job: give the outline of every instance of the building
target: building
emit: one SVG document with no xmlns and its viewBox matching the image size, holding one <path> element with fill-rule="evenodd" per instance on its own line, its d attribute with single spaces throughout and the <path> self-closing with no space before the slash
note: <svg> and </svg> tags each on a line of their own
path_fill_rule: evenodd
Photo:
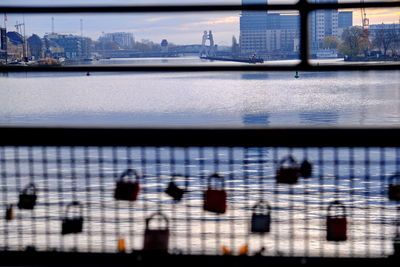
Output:
<svg viewBox="0 0 400 267">
<path fill-rule="evenodd" d="M 57 57 L 64 57 L 69 59 L 80 58 L 87 58 L 91 57 L 91 50 L 92 42 L 90 38 L 72 35 L 60 34 L 53 33 L 55 34 L 49 34 L 43 38 L 48 39 L 48 44 L 55 43 L 57 47 L 62 47 L 62 53 L 59 49 L 58 52 Z M 47 46 L 47 51 L 49 51 L 51 47 Z"/>
<path fill-rule="evenodd" d="M 276 13 L 269 13 L 265 11 L 246 11 L 244 10 L 241 15 L 240 22 L 240 46 L 242 56 L 250 56 L 255 54 L 266 59 L 276 57 L 282 57 L 295 56 L 298 51 L 299 25 L 299 15 L 284 15 Z M 267 4 L 267 0 L 242 0 L 242 5 L 251 4 Z"/>
<path fill-rule="evenodd" d="M 132 33 L 120 32 L 117 32 L 113 33 L 106 33 L 102 35 L 99 39 L 99 42 L 110 43 L 110 42 L 114 42 L 116 43 L 122 48 L 128 49 L 133 47 L 134 43 L 134 37 Z"/>
<path fill-rule="evenodd" d="M 353 12 L 351 11 L 339 11 L 338 14 L 338 35 L 339 39 L 341 37 L 344 30 L 344 29 L 349 28 L 353 26 Z"/>
<path fill-rule="evenodd" d="M 334 9 L 326 9 L 324 10 L 317 10 L 311 13 L 310 14 L 310 26 L 311 48 L 311 54 L 315 54 L 319 50 L 323 50 L 323 41 L 326 36 L 334 36 L 339 37 L 338 32 L 338 10 Z M 311 0 L 312 3 L 338 3 L 338 0 Z"/>
<path fill-rule="evenodd" d="M 30 54 L 34 59 L 39 59 L 43 57 L 44 47 L 43 41 L 42 40 L 38 35 L 34 34 L 28 38 L 27 41 Z"/>
<path fill-rule="evenodd" d="M 0 27 L 0 59 L 5 60 L 7 55 L 7 42 L 6 29 Z"/>
<path fill-rule="evenodd" d="M 259 55 L 265 55 L 267 48 L 267 37 L 266 33 L 267 25 L 267 17 L 268 15 L 266 11 L 249 11 L 243 10 L 241 15 L 240 22 L 240 39 L 239 41 L 241 50 L 241 54 L 246 55 L 256 54 Z M 267 4 L 267 0 L 242 0 L 242 5 L 255 4 Z"/>
</svg>

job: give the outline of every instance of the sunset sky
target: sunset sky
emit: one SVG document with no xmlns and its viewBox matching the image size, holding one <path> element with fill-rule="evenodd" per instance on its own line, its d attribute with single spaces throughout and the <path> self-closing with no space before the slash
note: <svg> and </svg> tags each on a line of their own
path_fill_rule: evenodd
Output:
<svg viewBox="0 0 400 267">
<path fill-rule="evenodd" d="M 96 40 L 103 32 L 132 32 L 137 40 L 146 39 L 158 42 L 164 39 L 176 44 L 191 44 L 200 43 L 203 30 L 213 30 L 216 44 L 221 45 L 230 45 L 233 35 L 239 38 L 239 26 L 240 12 L 211 13 L 183 13 L 165 14 L 161 13 L 153 14 L 96 14 L 40 15 L 7 14 L 7 28 L 14 31 L 16 22 L 25 21 L 27 35 L 35 33 L 41 36 L 51 31 L 51 18 L 54 17 L 54 24 L 55 32 L 80 35 L 80 21 L 83 20 L 83 35 L 88 36 Z M 187 4 L 188 2 L 184 0 L 73 0 L 1 0 L 0 5 L 31 5 L 54 6 L 58 5 L 123 4 L 149 4 L 153 3 L 164 4 L 174 3 Z M 366 12 L 371 24 L 389 23 L 399 23 L 400 17 L 400 9 L 367 9 Z M 240 0 L 200 0 L 189 2 L 201 4 L 210 3 L 214 4 L 218 3 L 241 4 Z M 360 10 L 355 10 L 353 14 L 353 25 L 361 24 Z M 293 3 L 293 0 L 269 0 L 270 4 L 285 3 Z M 0 19 L 0 25 L 4 25 L 3 19 Z"/>
</svg>

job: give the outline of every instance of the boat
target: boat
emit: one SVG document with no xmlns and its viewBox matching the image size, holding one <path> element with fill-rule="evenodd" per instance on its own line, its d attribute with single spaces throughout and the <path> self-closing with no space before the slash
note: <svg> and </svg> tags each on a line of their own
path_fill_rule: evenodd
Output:
<svg viewBox="0 0 400 267">
<path fill-rule="evenodd" d="M 253 56 L 248 58 L 239 58 L 223 57 L 219 57 L 203 56 L 199 57 L 202 59 L 211 60 L 228 61 L 238 62 L 249 63 L 254 63 L 252 64 L 259 63 L 264 63 L 264 59 Z"/>
</svg>

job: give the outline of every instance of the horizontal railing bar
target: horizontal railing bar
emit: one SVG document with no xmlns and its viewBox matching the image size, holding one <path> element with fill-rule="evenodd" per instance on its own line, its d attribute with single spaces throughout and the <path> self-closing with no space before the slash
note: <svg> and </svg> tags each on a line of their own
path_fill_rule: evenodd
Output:
<svg viewBox="0 0 400 267">
<path fill-rule="evenodd" d="M 319 9 L 343 9 L 366 8 L 389 8 L 400 7 L 400 2 L 379 2 L 357 3 L 312 3 L 303 2 L 295 4 L 282 4 L 260 5 L 129 5 L 89 6 L 56 6 L 52 7 L 36 6 L 0 6 L 0 12 L 13 13 L 111 13 L 116 12 L 121 13 L 125 13 L 129 12 L 133 13 L 156 12 L 205 12 L 216 11 L 265 10 L 302 10 L 306 12 Z"/>
<path fill-rule="evenodd" d="M 281 265 L 300 266 L 320 266 L 326 264 L 333 266 L 352 266 L 356 265 L 365 266 L 397 266 L 398 257 L 382 258 L 360 258 L 356 257 L 352 258 L 314 257 L 287 257 L 249 256 L 242 256 L 226 255 L 222 256 L 200 255 L 193 255 L 158 253 L 148 253 L 140 251 L 134 251 L 131 253 L 97 253 L 53 252 L 44 252 L 38 251 L 33 253 L 17 251 L 0 252 L 2 260 L 1 266 L 53 266 L 56 264 L 66 266 L 75 266 L 78 264 L 82 266 L 91 266 L 95 265 L 106 266 L 130 266 L 134 265 L 145 266 L 156 266 L 160 265 L 187 266 L 193 265 L 194 261 L 199 266 L 206 266 L 210 267 L 217 266 L 277 266 Z"/>
<path fill-rule="evenodd" d="M 67 127 L 0 127 L 1 135 L 0 146 L 142 146 L 203 147 L 211 146 L 218 147 L 366 147 L 399 147 L 400 128 L 396 127 L 353 127 L 347 128 L 325 127 L 314 127 L 300 128 L 296 127 L 274 128 L 265 127 L 261 128 L 246 127 L 228 128 L 103 128 L 97 127 L 89 128 Z"/>
<path fill-rule="evenodd" d="M 398 63 L 378 64 L 371 63 L 359 64 L 349 64 L 319 65 L 315 64 L 313 65 L 308 63 L 304 64 L 288 65 L 259 65 L 255 64 L 247 65 L 215 65 L 211 66 L 207 65 L 144 65 L 122 66 L 89 65 L 71 66 L 0 66 L 0 72 L 48 72 L 52 71 L 59 72 L 86 72 L 90 71 L 97 72 L 176 72 L 196 72 L 219 71 L 291 71 L 295 70 L 302 71 L 358 71 L 381 70 L 400 70 L 400 60 Z"/>
</svg>

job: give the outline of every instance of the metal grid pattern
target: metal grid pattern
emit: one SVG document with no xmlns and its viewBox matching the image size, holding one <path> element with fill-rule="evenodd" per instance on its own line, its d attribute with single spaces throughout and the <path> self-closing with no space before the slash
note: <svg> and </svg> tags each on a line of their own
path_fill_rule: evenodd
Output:
<svg viewBox="0 0 400 267">
<path fill-rule="evenodd" d="M 32 248 L 38 251 L 87 252 L 118 253 L 118 242 L 124 242 L 126 252 L 143 250 L 145 220 L 155 212 L 161 212 L 168 218 L 169 240 L 168 252 L 195 255 L 220 255 L 225 253 L 253 255 L 303 257 L 386 257 L 394 253 L 394 242 L 399 216 L 398 202 L 388 199 L 388 190 L 391 177 L 399 171 L 400 151 L 397 147 L 375 148 L 362 148 L 342 147 L 336 148 L 234 147 L 124 147 L 2 146 L 0 151 L 1 199 L 2 212 L 6 215 L 7 208 L 13 203 L 14 218 L 8 221 L 4 216 L 0 225 L 0 248 L 5 251 L 19 251 Z M 345 205 L 347 220 L 347 241 L 327 241 L 327 226 L 328 206 L 337 199 Z M 220 214 L 204 210 L 204 192 L 210 184 L 209 176 L 215 173 L 224 177 L 224 189 L 227 195 L 227 212 Z M 277 169 L 288 167 L 280 164 L 289 154 L 300 163 L 305 159 L 312 163 L 312 174 L 309 178 L 299 177 L 295 184 L 277 183 Z M 115 200 L 114 196 L 116 184 L 123 172 L 131 167 L 139 173 L 140 190 L 136 201 Z M 78 200 L 82 205 L 83 228 L 81 233 L 61 235 L 62 221 L 72 213 L 66 214 L 66 205 Z M 270 204 L 270 231 L 263 234 L 250 232 L 254 204 L 261 200 Z M 19 196 L 31 182 L 36 186 L 37 203 L 32 210 L 18 208 Z M 174 179 L 174 183 L 185 192 L 180 201 L 174 201 L 165 191 L 174 174 L 179 174 Z M 166 223 L 155 221 L 151 227 L 164 229 Z"/>
</svg>

